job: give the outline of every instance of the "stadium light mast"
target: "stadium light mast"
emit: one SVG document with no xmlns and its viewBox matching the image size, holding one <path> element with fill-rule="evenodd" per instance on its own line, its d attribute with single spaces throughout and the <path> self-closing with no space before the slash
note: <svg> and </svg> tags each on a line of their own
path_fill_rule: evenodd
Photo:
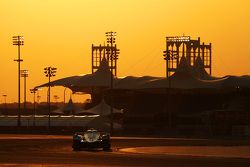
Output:
<svg viewBox="0 0 250 167">
<path fill-rule="evenodd" d="M 167 72 L 167 77 L 169 80 L 168 85 L 170 89 L 171 87 L 171 81 L 170 74 L 171 76 L 170 65 L 170 61 L 176 59 L 178 59 L 178 54 L 174 51 L 163 51 L 164 60 L 166 60 L 166 66 L 167 70 L 166 68 Z"/>
<path fill-rule="evenodd" d="M 18 115 L 17 126 L 21 126 L 21 117 L 20 102 L 20 65 L 21 61 L 22 61 L 24 60 L 20 59 L 20 46 L 23 45 L 24 45 L 24 40 L 23 36 L 14 36 L 12 37 L 13 41 L 13 45 L 17 45 L 18 47 L 18 59 L 13 60 L 16 61 L 17 61 L 18 65 Z"/>
<path fill-rule="evenodd" d="M 178 59 L 178 54 L 175 52 L 174 51 L 170 51 L 166 50 L 167 51 L 163 51 L 164 60 L 166 60 L 166 65 L 168 84 L 168 107 L 170 104 L 170 96 L 171 82 L 171 78 L 170 74 L 171 76 L 170 65 L 170 60 Z M 169 106 L 168 117 L 169 127 L 173 126 L 172 125 L 172 114 L 171 109 Z"/>
<path fill-rule="evenodd" d="M 49 115 L 48 120 L 48 126 L 50 130 L 50 117 L 51 113 L 50 98 L 50 89 L 51 85 L 50 80 L 51 80 L 50 78 L 55 76 L 55 75 L 57 68 L 51 67 L 46 67 L 45 69 L 44 67 L 44 71 L 46 78 L 47 76 L 49 80 L 48 85 L 49 83 L 48 90 L 48 106 L 49 108 L 48 117 Z"/>
<path fill-rule="evenodd" d="M 110 95 L 111 99 L 110 97 L 110 112 L 111 116 L 110 125 L 110 130 L 112 134 L 113 130 L 113 105 L 112 107 L 113 103 L 113 100 L 111 96 L 112 96 L 113 82 L 113 58 L 117 58 L 115 54 L 114 56 L 113 44 L 115 43 L 116 36 L 116 32 L 110 31 L 111 32 L 106 32 L 107 42 L 108 43 L 110 44 L 110 50 L 107 50 L 107 55 L 109 55 L 110 61 L 110 67 L 111 75 L 110 80 L 111 78 L 110 91 L 111 89 Z M 115 51 L 116 53 L 116 48 Z"/>
<path fill-rule="evenodd" d="M 24 79 L 24 113 L 26 110 L 26 78 L 28 77 L 29 73 L 29 71 L 27 70 L 23 70 L 19 71 L 21 72 L 21 77 L 25 78 Z"/>
<path fill-rule="evenodd" d="M 35 120 L 36 112 L 36 102 L 35 98 L 36 92 L 39 90 L 36 88 L 34 88 L 29 90 L 31 91 L 29 92 L 33 93 L 33 126 L 36 126 Z"/>
</svg>

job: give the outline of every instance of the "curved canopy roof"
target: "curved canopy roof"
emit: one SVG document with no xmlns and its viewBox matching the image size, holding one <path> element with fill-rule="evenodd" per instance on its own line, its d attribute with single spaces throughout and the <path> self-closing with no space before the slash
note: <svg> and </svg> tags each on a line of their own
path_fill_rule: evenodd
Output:
<svg viewBox="0 0 250 167">
<path fill-rule="evenodd" d="M 136 89 L 141 88 L 141 86 L 151 81 L 157 80 L 159 79 L 163 79 L 160 77 L 147 76 L 139 77 L 132 76 L 128 76 L 124 78 L 118 80 L 116 84 L 114 86 L 115 89 Z"/>
<path fill-rule="evenodd" d="M 128 76 L 124 78 L 117 78 L 113 76 L 113 83 L 115 89 L 136 89 L 159 88 L 169 88 L 169 80 L 171 83 L 171 88 L 187 89 L 204 88 L 214 88 L 218 89 L 225 88 L 234 88 L 239 87 L 250 88 L 250 76 L 240 76 L 242 77 L 234 76 L 227 76 L 220 78 L 216 78 L 209 75 L 206 71 L 200 57 L 197 57 L 196 61 L 194 66 L 189 66 L 185 57 L 183 56 L 180 61 L 178 68 L 174 74 L 168 78 L 145 76 L 142 77 Z M 94 90 L 100 90 L 104 88 L 109 88 L 111 84 L 111 72 L 106 58 L 103 58 L 100 65 L 98 70 L 91 74 L 80 76 L 74 76 L 61 79 L 51 82 L 51 86 L 62 86 L 70 88 L 73 92 L 83 92 L 90 93 Z M 48 83 L 38 86 L 39 87 L 43 87 L 48 86 Z"/>
<path fill-rule="evenodd" d="M 188 64 L 185 57 L 182 57 L 179 66 L 177 70 L 173 75 L 168 78 L 159 79 L 157 80 L 151 81 L 142 85 L 142 88 L 169 88 L 169 81 L 171 84 L 170 83 L 171 88 L 186 89 L 196 89 L 213 88 L 217 89 L 230 88 L 242 87 L 247 88 L 245 87 L 250 88 L 250 77 L 248 76 L 241 77 L 233 76 L 228 76 L 221 78 L 216 78 L 212 77 L 204 70 L 203 66 L 200 62 L 202 61 L 197 58 L 196 65 L 193 67 L 188 66 Z M 202 76 L 207 79 L 201 79 L 202 77 L 198 77 L 198 75 L 204 75 Z"/>
<path fill-rule="evenodd" d="M 96 70 L 93 74 L 89 74 L 85 75 L 77 80 L 78 81 L 71 85 L 73 86 L 80 87 L 110 87 L 111 81 L 111 76 L 113 77 L 114 81 L 115 82 L 116 82 L 116 78 L 112 75 L 110 69 L 108 65 L 108 60 L 107 62 L 106 58 L 103 58 L 100 64 L 100 66 L 97 71 Z"/>
<path fill-rule="evenodd" d="M 205 88 L 220 88 L 222 83 L 222 80 L 215 81 L 211 82 L 198 79 L 189 73 L 185 72 L 176 72 L 170 77 L 152 81 L 142 85 L 142 88 L 167 88 L 172 87 L 170 88 L 186 89 Z"/>
<path fill-rule="evenodd" d="M 60 79 L 50 82 L 50 85 L 53 86 L 62 86 L 66 87 L 71 88 L 71 86 L 77 82 L 81 77 L 84 77 L 82 76 L 70 76 L 72 77 L 68 77 Z M 49 85 L 49 83 L 45 83 L 45 84 L 40 85 L 35 88 L 44 87 L 48 87 Z"/>
<path fill-rule="evenodd" d="M 108 60 L 107 62 L 106 58 L 103 58 L 101 62 L 98 70 L 91 74 L 88 74 L 80 76 L 74 76 L 61 79 L 53 81 L 50 84 L 52 86 L 62 86 L 70 88 L 72 91 L 79 92 L 91 92 L 91 89 L 96 88 L 106 87 L 110 87 L 111 79 L 111 72 L 108 65 Z M 36 87 L 37 88 L 41 87 L 45 87 L 49 86 L 49 82 Z M 112 76 L 115 84 L 118 79 L 116 77 Z"/>
</svg>

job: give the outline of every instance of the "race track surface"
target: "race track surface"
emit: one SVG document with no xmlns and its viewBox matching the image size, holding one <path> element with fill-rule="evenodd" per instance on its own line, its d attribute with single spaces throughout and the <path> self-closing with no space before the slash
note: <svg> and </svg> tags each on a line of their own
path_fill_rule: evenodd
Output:
<svg viewBox="0 0 250 167">
<path fill-rule="evenodd" d="M 71 136 L 39 135 L 20 135 L 0 134 L 0 166 L 159 166 L 184 167 L 203 166 L 201 167 L 214 166 L 226 167 L 235 166 L 235 167 L 242 166 L 248 166 L 250 163 L 250 159 L 246 157 L 241 158 L 237 157 L 205 156 L 201 155 L 200 156 L 189 154 L 190 155 L 180 154 L 178 155 L 169 153 L 165 154 L 161 149 L 166 149 L 178 146 L 184 148 L 188 146 L 190 150 L 194 147 L 200 146 L 200 150 L 206 152 L 202 146 L 205 146 L 210 149 L 215 146 L 228 147 L 232 145 L 241 145 L 241 147 L 245 149 L 249 147 L 249 141 L 234 141 L 214 140 L 190 139 L 140 138 L 116 137 L 112 138 L 112 150 L 107 152 L 100 150 L 94 150 L 72 151 L 71 145 L 72 141 Z M 128 148 L 144 148 L 143 152 L 125 152 L 120 150 Z M 221 153 L 223 156 L 223 149 Z"/>
</svg>

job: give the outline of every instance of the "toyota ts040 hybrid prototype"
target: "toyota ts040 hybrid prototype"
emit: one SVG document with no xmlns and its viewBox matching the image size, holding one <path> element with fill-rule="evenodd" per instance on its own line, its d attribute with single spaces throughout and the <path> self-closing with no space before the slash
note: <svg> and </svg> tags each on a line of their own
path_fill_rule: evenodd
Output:
<svg viewBox="0 0 250 167">
<path fill-rule="evenodd" d="M 110 139 L 110 135 L 109 133 L 101 132 L 97 130 L 93 129 L 90 129 L 83 132 L 76 132 L 73 136 L 73 144 L 72 146 L 73 150 L 77 151 L 81 149 L 99 148 L 101 148 L 104 150 L 110 150 L 111 144 Z"/>
</svg>

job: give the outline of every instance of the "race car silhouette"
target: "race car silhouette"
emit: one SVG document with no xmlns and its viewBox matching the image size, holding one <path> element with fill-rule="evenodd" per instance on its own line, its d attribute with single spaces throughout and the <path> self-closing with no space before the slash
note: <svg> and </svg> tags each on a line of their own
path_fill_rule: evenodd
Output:
<svg viewBox="0 0 250 167">
<path fill-rule="evenodd" d="M 72 146 L 73 150 L 77 151 L 82 149 L 86 149 L 101 148 L 104 150 L 110 150 L 111 146 L 110 138 L 110 134 L 105 132 L 101 132 L 97 130 L 93 129 L 90 129 L 83 132 L 76 132 L 73 136 L 73 144 Z"/>
</svg>

